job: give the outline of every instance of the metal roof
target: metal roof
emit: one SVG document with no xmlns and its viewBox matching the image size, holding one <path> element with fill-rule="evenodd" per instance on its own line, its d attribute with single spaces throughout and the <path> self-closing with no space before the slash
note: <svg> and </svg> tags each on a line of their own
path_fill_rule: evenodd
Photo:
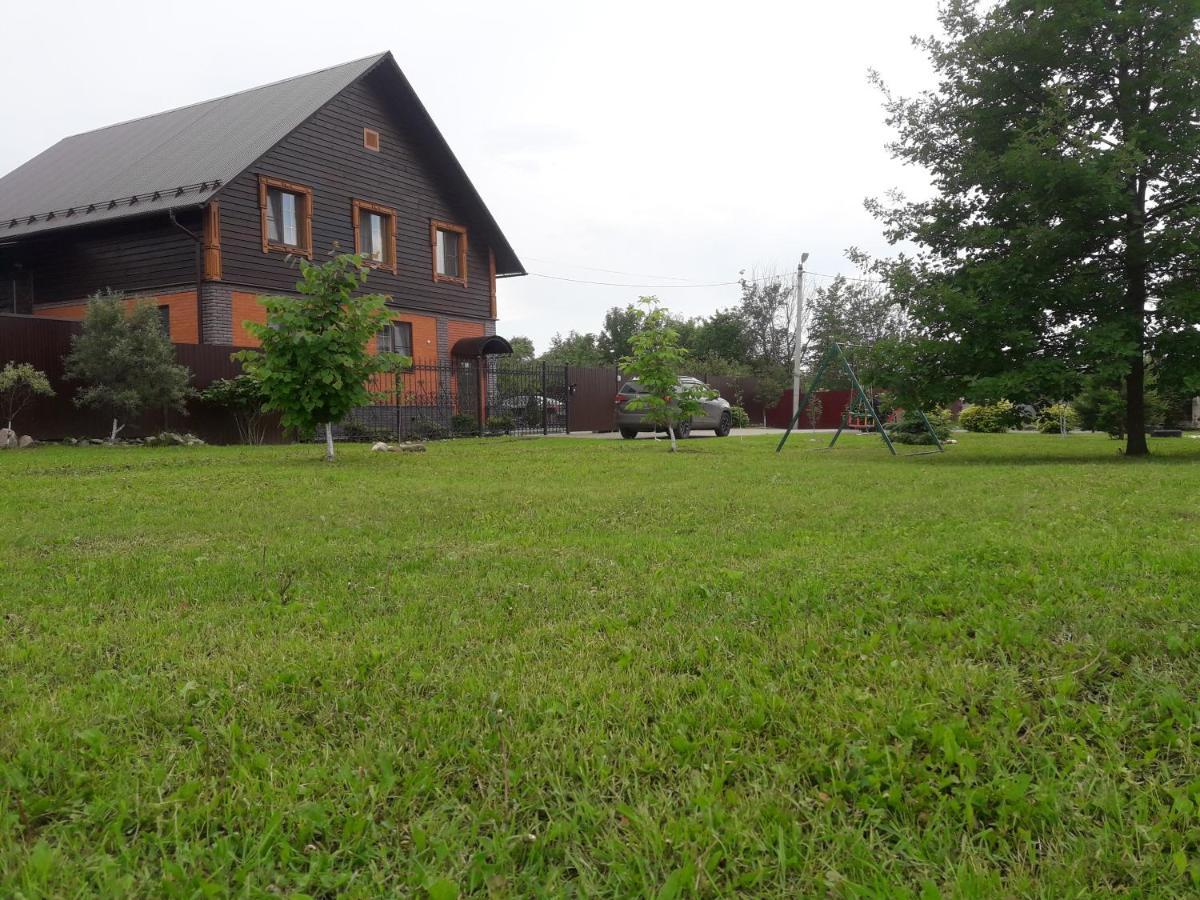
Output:
<svg viewBox="0 0 1200 900">
<path fill-rule="evenodd" d="M 484 335 L 486 336 L 463 338 L 457 341 L 451 350 L 451 356 L 465 358 L 475 358 L 487 355 L 498 355 L 511 354 L 513 350 L 510 343 L 502 337 L 495 335 Z"/>
<path fill-rule="evenodd" d="M 237 176 L 326 102 L 389 55 L 377 55 L 234 94 L 65 138 L 0 179 L 0 239 L 23 236 L 68 226 L 115 219 L 204 202 L 220 186 Z"/>
<path fill-rule="evenodd" d="M 525 274 L 525 270 L 445 140 L 389 51 L 351 62 L 222 97 L 65 138 L 0 179 L 0 241 L 88 223 L 108 221 L 204 203 L 334 97 L 383 62 L 394 79 L 391 93 L 406 122 L 432 146 L 431 158 L 444 177 L 455 183 L 466 202 L 474 207 L 489 231 L 496 252 L 498 275 Z"/>
</svg>

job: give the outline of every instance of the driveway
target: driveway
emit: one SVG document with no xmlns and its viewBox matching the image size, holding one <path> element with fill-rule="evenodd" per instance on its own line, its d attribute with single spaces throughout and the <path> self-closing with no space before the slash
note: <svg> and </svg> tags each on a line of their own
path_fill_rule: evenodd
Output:
<svg viewBox="0 0 1200 900">
<path fill-rule="evenodd" d="M 730 437 L 779 436 L 784 433 L 784 429 L 774 428 L 733 428 L 730 433 Z M 569 435 L 565 435 L 573 438 L 621 440 L 620 432 L 614 431 L 612 432 L 573 432 Z M 713 439 L 717 436 L 710 431 L 696 431 L 687 440 L 702 440 Z M 655 437 L 649 432 L 638 434 L 638 440 L 650 440 Z M 658 435 L 661 440 L 669 440 L 665 432 Z"/>
</svg>

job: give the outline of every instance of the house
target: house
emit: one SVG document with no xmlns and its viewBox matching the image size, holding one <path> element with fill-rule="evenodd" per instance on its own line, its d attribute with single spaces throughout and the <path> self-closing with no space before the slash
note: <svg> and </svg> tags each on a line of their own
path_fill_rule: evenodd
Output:
<svg viewBox="0 0 1200 900">
<path fill-rule="evenodd" d="M 520 261 L 390 52 L 253 89 L 66 138 L 0 179 L 0 311 L 62 319 L 82 319 L 87 297 L 105 288 L 156 303 L 173 342 L 254 346 L 243 323 L 265 319 L 259 296 L 295 291 L 297 256 L 319 261 L 335 249 L 360 252 L 373 269 L 366 289 L 387 295 L 395 323 L 379 345 L 424 361 L 446 361 L 459 341 L 477 351 L 496 330 L 496 278 L 526 274 Z"/>
</svg>

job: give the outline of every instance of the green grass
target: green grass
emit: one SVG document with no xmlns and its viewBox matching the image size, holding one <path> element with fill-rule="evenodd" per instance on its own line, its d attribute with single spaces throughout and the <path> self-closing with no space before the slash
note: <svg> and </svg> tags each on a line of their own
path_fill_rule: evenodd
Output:
<svg viewBox="0 0 1200 900">
<path fill-rule="evenodd" d="M 348 446 L 334 467 L 318 462 L 319 448 L 45 449 L 0 455 L 0 896 L 415 895 L 894 895 L 1176 895 L 1200 888 L 1200 441 L 1156 441 L 1153 461 L 1124 461 L 1105 437 L 967 436 L 946 455 L 892 461 L 874 439 L 851 437 L 834 453 L 810 453 L 801 434 L 777 457 L 771 439 L 692 440 L 673 458 L 662 443 L 547 439 L 450 442 L 419 455 L 383 455 Z"/>
</svg>

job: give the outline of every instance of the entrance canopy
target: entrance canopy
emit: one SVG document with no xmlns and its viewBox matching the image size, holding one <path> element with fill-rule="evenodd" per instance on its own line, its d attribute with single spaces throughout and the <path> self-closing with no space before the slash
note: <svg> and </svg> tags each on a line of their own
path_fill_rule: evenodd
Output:
<svg viewBox="0 0 1200 900">
<path fill-rule="evenodd" d="M 505 355 L 513 353 L 513 349 L 507 340 L 497 335 L 486 335 L 479 337 L 464 338 L 457 341 L 451 349 L 451 356 L 458 358 L 477 358 L 492 355 Z"/>
</svg>

